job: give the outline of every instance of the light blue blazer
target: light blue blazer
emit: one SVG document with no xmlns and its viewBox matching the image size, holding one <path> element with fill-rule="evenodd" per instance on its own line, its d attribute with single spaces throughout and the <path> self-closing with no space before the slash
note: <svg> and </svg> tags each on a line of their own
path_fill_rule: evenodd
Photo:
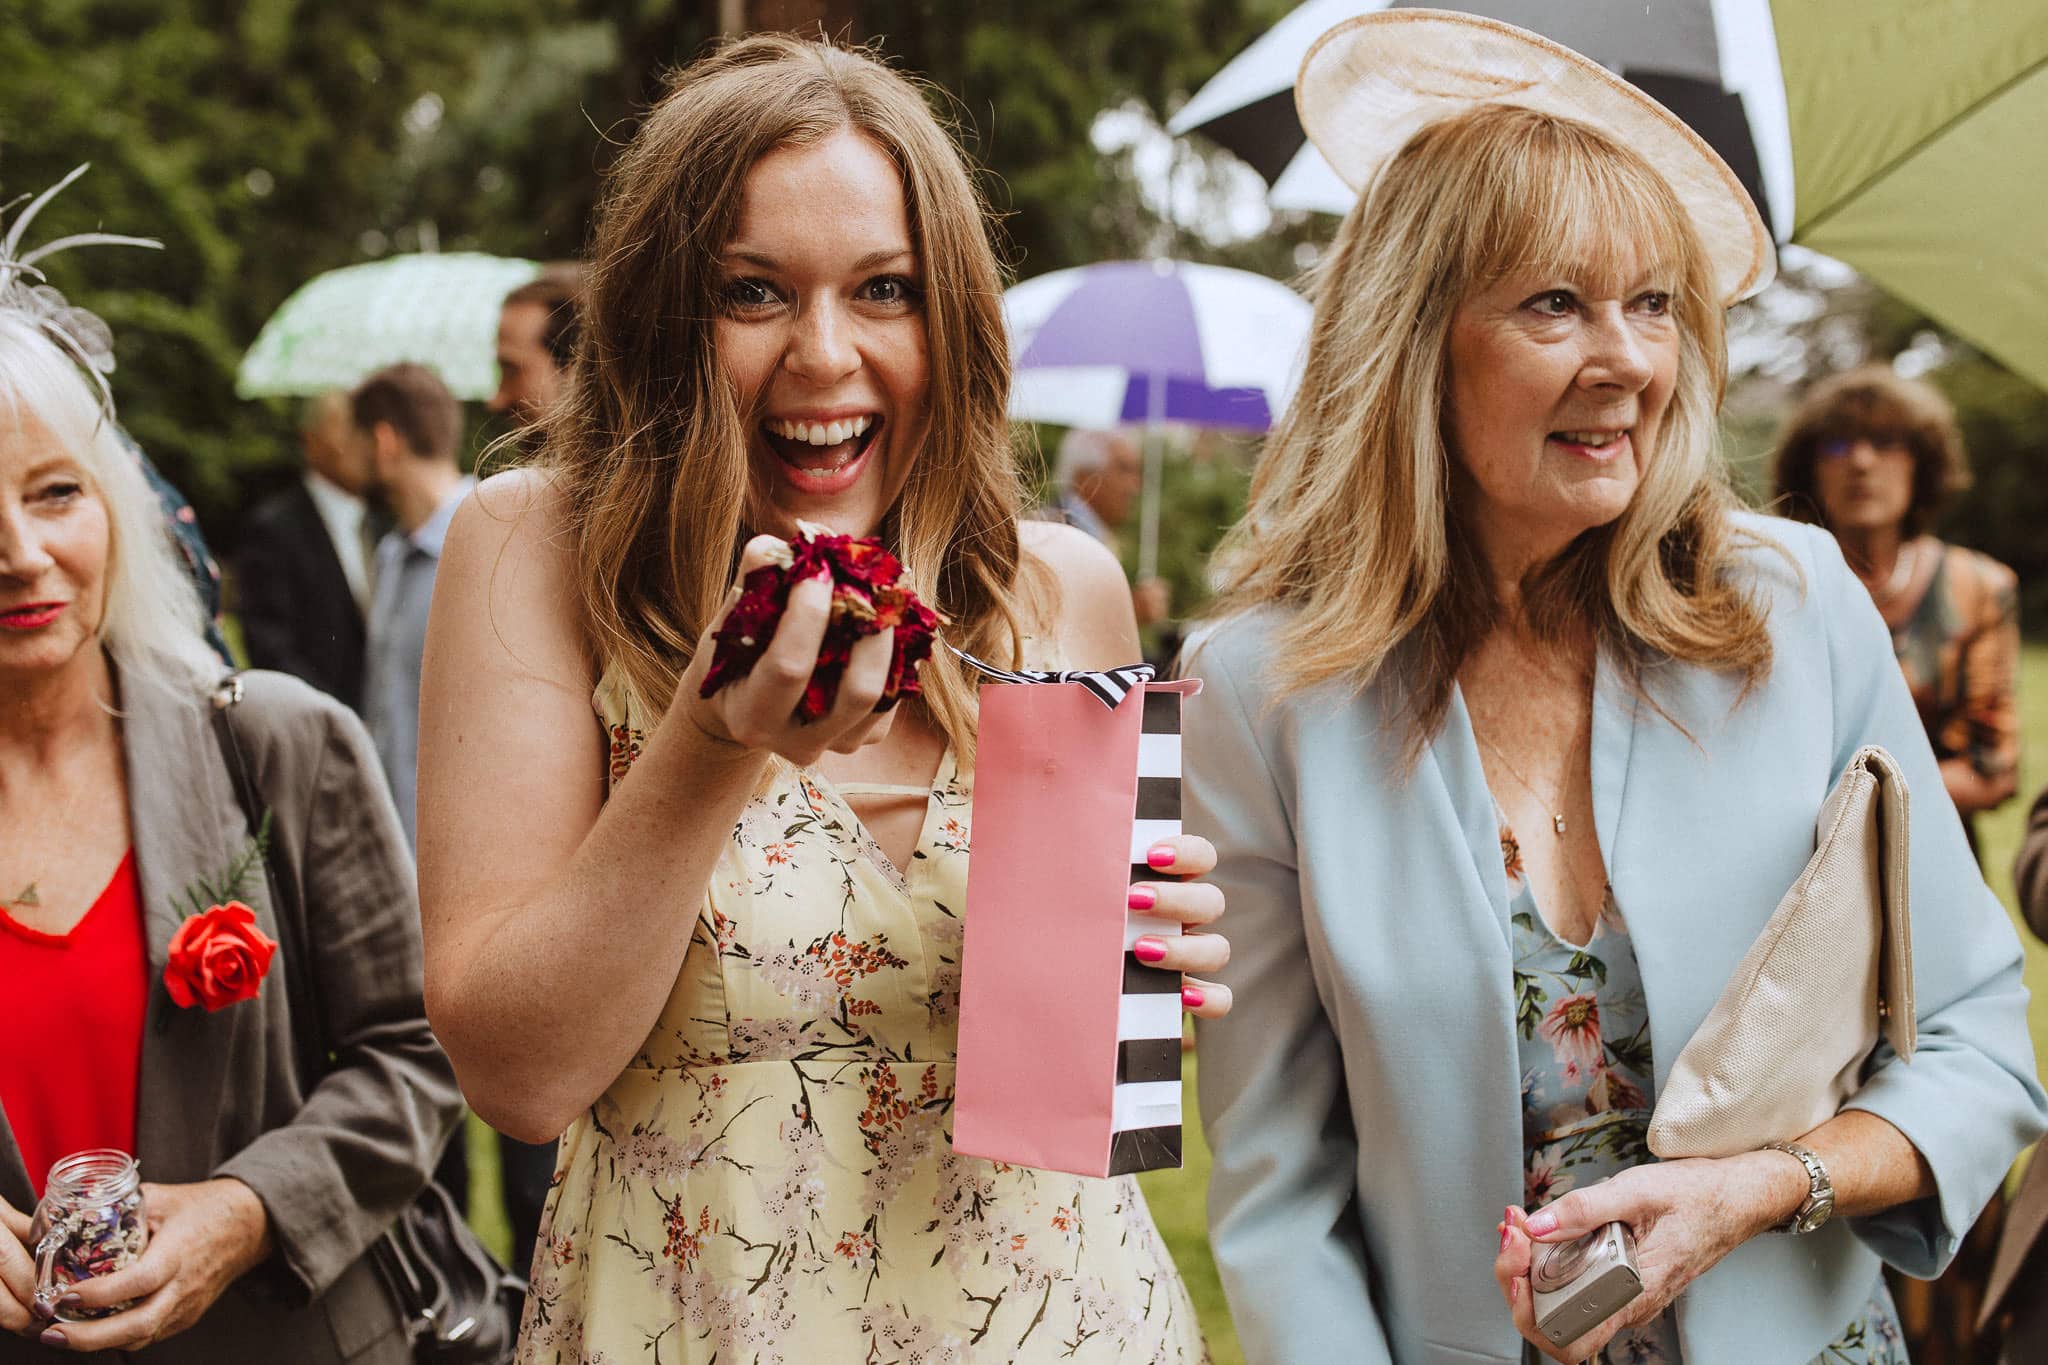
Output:
<svg viewBox="0 0 2048 1365">
<path fill-rule="evenodd" d="M 1461 695 L 1412 773 L 1403 773 L 1397 685 L 1379 683 L 1355 699 L 1332 687 L 1280 701 L 1266 662 L 1280 617 L 1267 611 L 1229 619 L 1196 635 L 1184 671 L 1208 684 L 1188 705 L 1184 738 L 1187 829 L 1215 841 L 1234 959 L 1222 977 L 1236 992 L 1233 1013 L 1199 1029 L 1201 1112 L 1215 1160 L 1208 1207 L 1213 1249 L 1250 1362 L 1462 1365 L 1520 1361 L 1523 1347 L 1491 1274 L 1502 1207 L 1523 1199 L 1522 1131 L 1507 896 L 1495 813 Z M 1893 1122 L 1929 1160 L 1937 1195 L 1874 1217 L 1836 1221 L 1809 1237 L 1759 1236 L 1694 1283 L 1676 1304 L 1685 1359 L 1695 1365 L 1803 1365 L 1861 1312 L 1886 1261 L 1915 1276 L 1939 1273 L 2017 1155 L 2048 1123 L 2027 1029 L 2018 937 L 1974 863 L 1877 612 L 1824 531 L 1775 519 L 1743 517 L 1743 524 L 1789 549 L 1798 573 L 1773 550 L 1744 559 L 1769 610 L 1775 661 L 1767 683 L 1743 699 L 1739 679 L 1692 665 L 1654 667 L 1646 687 L 1693 739 L 1635 699 L 1611 658 L 1597 666 L 1590 756 L 1597 832 L 1646 985 L 1657 1087 L 1812 851 L 1817 808 L 1858 745 L 1881 743 L 1901 762 L 1911 793 L 1911 861 L 1920 1046 L 1910 1066 L 1882 1047 L 1852 1104 Z"/>
</svg>

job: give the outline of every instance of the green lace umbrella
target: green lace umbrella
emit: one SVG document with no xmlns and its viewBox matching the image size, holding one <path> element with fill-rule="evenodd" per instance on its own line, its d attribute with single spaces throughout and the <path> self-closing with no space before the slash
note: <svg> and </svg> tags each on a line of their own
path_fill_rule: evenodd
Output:
<svg viewBox="0 0 2048 1365">
<path fill-rule="evenodd" d="M 539 274 L 539 263 L 478 253 L 401 255 L 323 273 L 293 292 L 266 323 L 238 367 L 236 390 L 244 398 L 311 395 L 350 387 L 381 367 L 409 360 L 434 368 L 459 399 L 484 399 L 497 389 L 496 332 L 503 296 Z"/>
</svg>

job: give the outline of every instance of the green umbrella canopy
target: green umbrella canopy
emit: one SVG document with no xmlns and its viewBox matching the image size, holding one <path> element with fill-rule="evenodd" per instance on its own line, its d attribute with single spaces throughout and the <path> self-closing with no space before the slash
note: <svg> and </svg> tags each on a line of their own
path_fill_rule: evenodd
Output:
<svg viewBox="0 0 2048 1365">
<path fill-rule="evenodd" d="M 379 368 L 406 360 L 434 368 L 457 398 L 482 400 L 497 389 L 496 333 L 503 296 L 539 275 L 538 262 L 473 253 L 401 255 L 323 273 L 298 288 L 266 323 L 237 370 L 237 393 L 243 397 L 304 396 L 351 387 Z"/>
<path fill-rule="evenodd" d="M 2048 383 L 2048 109 L 2048 0 L 1452 0 L 1447 6 L 1535 30 L 1605 65 L 1663 102 L 1721 153 L 1758 202 L 1777 237 L 1837 257 L 2045 387 Z M 1391 0 L 1305 0 L 1199 90 L 1169 124 L 1174 132 L 1199 131 L 1242 155 L 1271 181 L 1275 207 L 1346 212 L 1356 195 L 1312 146 L 1305 146 L 1292 88 L 1305 53 L 1330 26 L 1389 6 Z"/>
<path fill-rule="evenodd" d="M 2041 385 L 2048 386 L 2048 4 L 2037 0 L 1859 0 L 1852 6 L 1829 0 L 1775 0 L 1773 15 L 1783 69 L 1797 189 L 1792 239 L 1839 259 Z"/>
</svg>

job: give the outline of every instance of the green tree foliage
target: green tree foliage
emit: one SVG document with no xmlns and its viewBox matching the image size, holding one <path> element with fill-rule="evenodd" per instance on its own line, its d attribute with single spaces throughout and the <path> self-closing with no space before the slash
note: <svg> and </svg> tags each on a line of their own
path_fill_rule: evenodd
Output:
<svg viewBox="0 0 2048 1365">
<path fill-rule="evenodd" d="M 716 41 L 719 5 L 691 0 L 435 0 L 0 0 L 0 193 L 35 192 L 82 160 L 95 166 L 42 220 L 48 233 L 98 228 L 161 237 L 164 253 L 101 249 L 51 261 L 51 282 L 106 317 L 117 337 L 116 392 L 124 421 L 194 501 L 213 540 L 231 549 L 239 510 L 288 470 L 292 418 L 283 405 L 243 403 L 233 395 L 233 368 L 265 318 L 299 284 L 318 272 L 399 250 L 472 249 L 556 259 L 581 250 L 602 172 L 668 74 Z M 1133 98 L 1160 117 L 1291 4 L 1292 0 L 853 0 L 831 8 L 855 16 L 843 38 L 876 44 L 888 59 L 932 79 L 967 145 L 988 168 L 988 197 L 1004 219 L 1011 265 L 1024 275 L 1130 251 L 1142 224 L 1126 166 L 1095 151 L 1088 136 L 1097 111 Z M 748 14 L 776 18 L 757 0 Z"/>
<path fill-rule="evenodd" d="M 466 81 L 476 52 L 492 39 L 535 30 L 560 6 L 534 0 L 515 14 L 488 0 L 362 0 L 346 5 L 266 0 L 0 0 L 0 182 L 9 197 L 41 189 L 83 160 L 95 167 L 40 220 L 43 234 L 101 228 L 162 238 L 163 253 L 103 247 L 51 259 L 50 281 L 107 319 L 117 338 L 116 392 L 125 423 L 193 498 L 217 539 L 249 490 L 251 474 L 278 461 L 291 438 L 288 412 L 235 399 L 231 378 L 240 355 L 270 311 L 306 277 L 408 240 L 391 222 L 392 190 L 422 95 Z"/>
</svg>

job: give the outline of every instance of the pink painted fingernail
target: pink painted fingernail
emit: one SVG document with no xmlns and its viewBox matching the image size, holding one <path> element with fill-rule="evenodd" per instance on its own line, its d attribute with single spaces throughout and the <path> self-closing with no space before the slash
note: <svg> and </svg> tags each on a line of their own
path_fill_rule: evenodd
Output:
<svg viewBox="0 0 2048 1365">
<path fill-rule="evenodd" d="M 1526 1229 L 1530 1236 L 1538 1238 L 1549 1235 L 1557 1230 L 1558 1218 L 1553 1212 L 1544 1211 L 1527 1218 Z"/>
<path fill-rule="evenodd" d="M 1167 953 L 1167 946 L 1162 939 L 1152 936 L 1142 936 L 1135 940 L 1132 951 L 1141 962 L 1156 963 L 1163 960 Z"/>
<path fill-rule="evenodd" d="M 83 1305 L 84 1301 L 81 1294 L 74 1292 L 63 1294 L 59 1301 L 62 1306 L 69 1308 L 75 1308 Z"/>
<path fill-rule="evenodd" d="M 1171 845 L 1158 845 L 1149 850 L 1147 857 L 1147 864 L 1154 869 L 1162 869 L 1172 866 L 1178 857 L 1176 851 Z"/>
<path fill-rule="evenodd" d="M 1497 1226 L 1500 1233 L 1500 1250 L 1505 1251 L 1509 1245 L 1510 1237 L 1510 1229 L 1504 1221 Z"/>
<path fill-rule="evenodd" d="M 39 1339 L 44 1345 L 56 1348 L 64 1348 L 68 1344 L 65 1335 L 61 1329 L 53 1326 L 45 1330 L 41 1335 Z"/>
<path fill-rule="evenodd" d="M 1127 904 L 1129 909 L 1141 911 L 1153 908 L 1157 901 L 1157 893 L 1151 888 L 1143 886 L 1132 886 L 1129 890 Z"/>
<path fill-rule="evenodd" d="M 1204 992 L 1196 987 L 1184 986 L 1181 995 L 1184 1007 L 1190 1009 L 1198 1009 L 1204 1004 L 1206 998 Z"/>
</svg>

